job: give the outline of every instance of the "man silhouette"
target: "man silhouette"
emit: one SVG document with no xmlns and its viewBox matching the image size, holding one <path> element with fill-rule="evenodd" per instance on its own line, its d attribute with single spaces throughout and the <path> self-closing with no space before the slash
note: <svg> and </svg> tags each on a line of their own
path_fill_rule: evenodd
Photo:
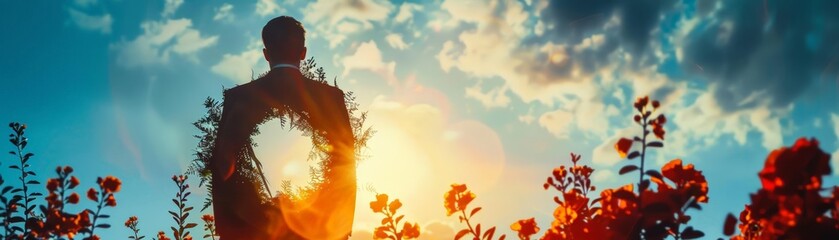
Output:
<svg viewBox="0 0 839 240">
<path fill-rule="evenodd" d="M 225 91 L 223 109 L 211 162 L 213 207 L 219 236 L 224 240 L 239 239 L 346 239 L 351 231 L 355 205 L 356 186 L 354 148 L 354 139 L 344 98 L 344 93 L 339 89 L 324 83 L 305 78 L 300 71 L 300 61 L 306 58 L 305 31 L 300 22 L 291 17 L 283 16 L 270 20 L 262 29 L 263 53 L 271 68 L 269 72 L 258 79 Z M 283 111 L 292 112 L 311 126 L 313 134 L 324 137 L 330 148 L 323 173 L 324 181 L 305 199 L 293 202 L 284 198 L 266 200 L 254 175 L 254 155 L 250 138 L 256 126 Z"/>
</svg>

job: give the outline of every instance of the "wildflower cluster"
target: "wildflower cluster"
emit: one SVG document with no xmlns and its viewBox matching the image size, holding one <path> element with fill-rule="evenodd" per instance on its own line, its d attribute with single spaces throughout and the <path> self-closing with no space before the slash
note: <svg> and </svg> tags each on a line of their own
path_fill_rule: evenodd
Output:
<svg viewBox="0 0 839 240">
<path fill-rule="evenodd" d="M 739 227 L 740 234 L 731 239 L 839 239 L 839 185 L 826 189 L 823 185 L 822 177 L 831 173 L 829 162 L 830 156 L 819 148 L 819 142 L 814 139 L 799 138 L 791 148 L 783 147 L 771 152 L 765 162 L 765 166 L 759 174 L 762 186 L 757 192 L 751 195 L 751 203 L 746 205 L 739 217 Z M 729 214 L 725 226 L 725 232 L 728 236 L 734 233 L 734 226 L 738 220 Z M 819 193 L 825 190 L 832 190 L 829 196 L 823 196 Z"/>
<path fill-rule="evenodd" d="M 381 221 L 382 226 L 376 227 L 374 234 L 374 239 L 394 239 L 398 240 L 405 239 L 415 239 L 419 237 L 420 233 L 420 229 L 417 223 L 412 224 L 406 221 L 403 225 L 402 230 L 398 229 L 398 225 L 403 220 L 404 215 L 396 216 L 398 210 L 403 206 L 399 199 L 395 199 L 388 204 L 388 194 L 376 194 L 376 200 L 370 202 L 370 207 L 374 213 L 380 213 L 385 216 Z"/>
<path fill-rule="evenodd" d="M 474 239 L 489 240 L 493 239 L 496 229 L 494 226 L 482 231 L 480 222 L 473 227 L 470 221 L 471 218 L 483 208 L 477 207 L 471 209 L 469 215 L 465 214 L 469 204 L 476 198 L 475 194 L 468 190 L 465 184 L 451 184 L 451 190 L 444 194 L 444 205 L 448 216 L 458 213 L 461 213 L 458 217 L 460 222 L 466 224 L 467 228 L 459 230 L 455 236 L 455 240 L 459 239 L 468 234 L 472 235 Z M 502 240 L 506 238 L 506 235 L 502 235 L 497 239 Z"/>
</svg>

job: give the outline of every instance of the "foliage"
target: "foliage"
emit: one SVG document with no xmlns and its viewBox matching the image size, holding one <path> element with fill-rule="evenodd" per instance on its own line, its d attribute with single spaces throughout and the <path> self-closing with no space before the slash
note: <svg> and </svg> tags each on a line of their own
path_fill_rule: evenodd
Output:
<svg viewBox="0 0 839 240">
<path fill-rule="evenodd" d="M 11 202 L 13 202 L 8 209 L 23 207 L 21 215 L 5 220 L 7 226 L 11 224 L 27 222 L 35 217 L 33 211 L 35 207 L 34 200 L 39 196 L 43 195 L 38 192 L 31 192 L 30 186 L 38 185 L 41 182 L 28 178 L 36 176 L 35 171 L 27 170 L 30 166 L 29 162 L 34 155 L 33 153 L 24 151 L 28 144 L 28 139 L 24 136 L 27 125 L 14 122 L 8 125 L 12 129 L 13 133 L 9 135 L 9 140 L 15 148 L 10 154 L 17 157 L 19 161 L 17 165 L 11 165 L 10 169 L 18 170 L 20 173 L 20 187 L 12 189 L 11 192 L 13 194 Z M 25 226 L 21 229 L 16 226 L 9 227 L 11 231 L 7 230 L 7 236 L 14 235 L 14 232 L 21 232 L 24 237 L 28 236 L 29 232 L 28 226 L 24 225 Z"/>
<path fill-rule="evenodd" d="M 495 234 L 496 228 L 494 226 L 482 231 L 480 222 L 474 228 L 469 220 L 483 208 L 477 207 L 471 209 L 469 215 L 465 214 L 469 204 L 476 198 L 475 194 L 468 190 L 466 184 L 452 184 L 450 189 L 444 196 L 444 205 L 448 216 L 458 213 L 460 214 L 458 217 L 461 223 L 465 223 L 467 228 L 459 230 L 455 236 L 455 240 L 459 239 L 468 234 L 471 234 L 475 239 L 492 240 Z M 497 239 L 502 240 L 506 238 L 506 235 L 502 235 Z"/>
<path fill-rule="evenodd" d="M 208 233 L 203 236 L 204 239 L 209 238 L 213 240 L 215 240 L 217 235 L 215 229 L 215 220 L 214 216 L 209 214 L 206 214 L 201 217 L 201 219 L 204 223 L 204 230 Z"/>
<path fill-rule="evenodd" d="M 403 206 L 399 199 L 395 199 L 388 204 L 388 194 L 376 194 L 376 200 L 370 202 L 370 207 L 374 213 L 380 213 L 385 216 L 381 221 L 381 226 L 375 228 L 374 235 L 374 239 L 392 239 L 396 240 L 407 239 L 415 239 L 419 237 L 420 233 L 420 229 L 417 223 L 412 224 L 406 221 L 401 230 L 397 227 L 404 217 L 404 215 L 396 216 L 398 210 Z"/>
<path fill-rule="evenodd" d="M 746 205 L 739 218 L 739 226 L 740 234 L 731 239 L 839 239 L 839 185 L 828 189 L 823 186 L 822 177 L 831 173 L 829 162 L 830 156 L 819 148 L 819 142 L 814 139 L 799 138 L 791 148 L 783 147 L 775 150 L 770 153 L 765 162 L 765 166 L 759 174 L 762 186 L 757 192 L 751 195 L 751 203 Z M 734 226 L 738 221 L 732 214 L 728 215 L 724 229 L 726 235 L 734 234 Z M 830 196 L 821 196 L 820 191 L 830 190 Z"/>
<path fill-rule="evenodd" d="M 186 205 L 187 197 L 192 193 L 188 191 L 189 185 L 185 181 L 189 178 L 183 174 L 179 176 L 173 176 L 172 179 L 178 188 L 176 195 L 172 200 L 176 207 L 178 212 L 170 211 L 169 212 L 178 227 L 172 226 L 171 228 L 175 240 L 190 240 L 193 238 L 190 234 L 189 229 L 196 227 L 197 223 L 192 223 L 187 221 L 188 214 L 194 207 Z"/>
<path fill-rule="evenodd" d="M 132 231 L 133 235 L 132 235 L 127 238 L 134 240 L 141 240 L 146 237 L 144 236 L 139 235 L 140 230 L 138 226 L 138 217 L 134 216 L 130 216 L 126 221 L 124 225 Z"/>
</svg>

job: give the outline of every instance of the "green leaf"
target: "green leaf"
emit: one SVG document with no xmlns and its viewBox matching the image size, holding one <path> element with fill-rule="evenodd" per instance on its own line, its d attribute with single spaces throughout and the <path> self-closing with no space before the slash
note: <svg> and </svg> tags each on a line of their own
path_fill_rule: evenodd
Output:
<svg viewBox="0 0 839 240">
<path fill-rule="evenodd" d="M 659 148 L 663 147 L 663 143 L 659 141 L 653 141 L 655 142 L 651 142 L 647 143 L 647 147 L 654 147 Z"/>
<path fill-rule="evenodd" d="M 655 170 L 647 170 L 645 173 L 646 175 L 660 179 L 663 179 L 663 177 L 661 173 Z"/>
<path fill-rule="evenodd" d="M 630 153 L 627 157 L 628 159 L 632 159 L 636 158 L 641 155 L 640 154 L 638 151 L 634 151 Z"/>
<path fill-rule="evenodd" d="M 187 225 L 186 223 L 185 229 L 193 228 L 198 225 L 195 223 L 188 223 Z"/>
<path fill-rule="evenodd" d="M 705 234 L 701 231 L 693 229 L 693 227 L 687 227 L 680 235 L 682 239 L 694 239 L 703 237 Z"/>
</svg>

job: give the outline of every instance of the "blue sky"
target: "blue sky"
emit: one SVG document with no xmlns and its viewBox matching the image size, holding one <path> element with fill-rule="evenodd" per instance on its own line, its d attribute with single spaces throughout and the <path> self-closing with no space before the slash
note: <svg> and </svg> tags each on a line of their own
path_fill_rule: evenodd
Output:
<svg viewBox="0 0 839 240">
<path fill-rule="evenodd" d="M 101 233 L 108 240 L 129 234 L 121 223 L 131 215 L 139 216 L 141 229 L 148 235 L 168 228 L 170 203 L 176 189 L 168 177 L 185 171 L 197 142 L 191 135 L 198 133 L 190 124 L 204 113 L 200 103 L 208 96 L 219 99 L 222 89 L 238 85 L 267 70 L 259 34 L 264 23 L 275 16 L 289 15 L 299 19 L 307 30 L 307 46 L 311 55 L 344 90 L 355 92 L 362 109 L 370 112 L 370 125 L 378 131 L 359 170 L 359 183 L 402 199 L 408 220 L 420 222 L 428 239 L 445 236 L 458 221 L 446 218 L 441 199 L 451 182 L 467 183 L 479 196 L 475 203 L 485 207 L 479 219 L 509 233 L 508 224 L 521 218 L 536 217 L 540 226 L 549 226 L 554 203 L 540 185 L 553 167 L 569 163 L 568 152 L 583 154 L 583 161 L 596 168 L 595 183 L 600 189 L 628 184 L 634 178 L 615 174 L 623 164 L 611 148 L 618 138 L 636 134 L 630 119 L 634 97 L 648 95 L 661 100 L 668 118 L 666 148 L 651 155 L 655 166 L 678 157 L 704 171 L 710 186 L 710 203 L 691 222 L 714 238 L 719 235 L 725 213 L 739 211 L 759 185 L 757 175 L 768 152 L 805 136 L 819 139 L 823 150 L 833 154 L 833 167 L 839 163 L 839 18 L 829 11 L 839 6 L 829 0 L 792 3 L 777 1 L 595 1 L 589 2 L 533 0 L 435 1 L 301 1 L 247 0 L 201 1 L 179 0 L 139 1 L 70 0 L 66 1 L 21 1 L 9 3 L 0 16 L 3 35 L 0 39 L 0 121 L 29 124 L 30 150 L 36 153 L 34 168 L 46 179 L 56 165 L 74 165 L 85 189 L 100 175 L 115 175 L 123 180 L 124 190 L 117 195 L 118 207 L 110 210 L 115 228 Z M 261 157 L 277 159 L 267 166 L 273 181 L 305 178 L 304 161 L 292 161 L 307 149 L 304 140 L 272 125 L 259 137 Z M 374 194 L 363 189 L 359 189 L 356 226 L 362 237 L 377 221 L 366 206 Z M 198 195 L 190 200 L 199 205 L 204 191 L 194 188 Z M 831 184 L 839 182 L 834 174 L 826 181 Z M 6 179 L 14 173 L 0 169 Z M 15 159 L 2 160 L 5 167 Z"/>
</svg>

